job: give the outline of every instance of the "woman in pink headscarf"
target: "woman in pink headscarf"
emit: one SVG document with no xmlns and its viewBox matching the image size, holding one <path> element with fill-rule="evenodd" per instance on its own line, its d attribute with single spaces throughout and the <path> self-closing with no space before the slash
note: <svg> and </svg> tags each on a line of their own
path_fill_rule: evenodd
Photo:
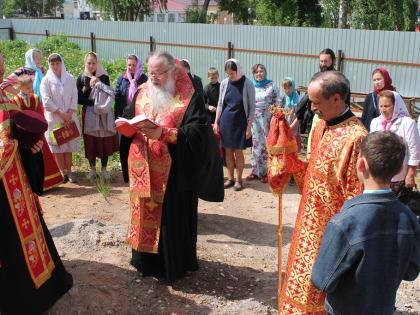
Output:
<svg viewBox="0 0 420 315">
<path fill-rule="evenodd" d="M 115 95 L 115 106 L 114 110 L 115 118 L 122 117 L 124 108 L 131 103 L 133 97 L 136 92 L 138 87 L 142 84 L 146 82 L 148 78 L 143 72 L 143 67 L 141 59 L 137 56 L 133 54 L 129 54 L 126 60 L 126 72 L 119 77 L 116 84 Z"/>
<path fill-rule="evenodd" d="M 228 180 L 224 183 L 225 188 L 233 187 L 236 192 L 243 188 L 242 178 L 242 174 L 244 166 L 244 159 L 243 150 L 252 146 L 251 128 L 255 112 L 255 88 L 252 82 L 245 77 L 238 61 L 234 59 L 230 59 L 225 62 L 225 71 L 228 77 L 221 82 L 214 129 L 216 133 L 220 133 L 221 145 L 225 149 L 226 155 L 226 163 L 228 170 Z M 236 163 L 236 181 L 234 178 L 234 171 Z"/>
<path fill-rule="evenodd" d="M 395 133 L 403 138 L 407 146 L 406 155 L 401 171 L 391 179 L 391 187 L 395 193 L 398 193 L 404 185 L 408 188 L 413 187 L 415 184 L 414 179 L 416 170 L 420 161 L 420 138 L 416 123 L 413 119 L 410 118 L 405 103 L 399 94 L 393 91 L 386 90 L 379 93 L 379 102 L 380 116 L 373 119 L 370 126 L 370 132 L 379 131 L 390 131 Z M 377 161 L 380 163 L 386 163 L 386 161 Z"/>
</svg>

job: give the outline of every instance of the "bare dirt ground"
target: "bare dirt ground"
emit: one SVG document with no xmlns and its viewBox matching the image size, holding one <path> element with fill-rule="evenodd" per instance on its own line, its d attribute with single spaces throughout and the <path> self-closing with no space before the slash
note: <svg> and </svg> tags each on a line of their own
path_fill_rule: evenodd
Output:
<svg viewBox="0 0 420 315">
<path fill-rule="evenodd" d="M 41 199 L 46 221 L 54 238 L 56 246 L 67 269 L 74 276 L 74 286 L 47 314 L 55 314 L 277 314 L 277 271 L 278 199 L 269 192 L 268 184 L 263 184 L 258 181 L 248 182 L 244 190 L 238 193 L 228 188 L 224 203 L 199 202 L 198 244 L 199 271 L 189 274 L 171 287 L 153 278 L 144 278 L 128 264 L 131 250 L 124 244 L 129 214 L 128 187 L 123 182 L 120 172 L 114 172 L 110 197 L 104 198 L 84 176 L 79 176 L 77 185 L 68 183 L 46 193 Z M 283 198 L 283 246 L 282 257 L 284 270 L 300 197 L 295 186 L 290 186 Z M 414 282 L 403 282 L 397 296 L 398 314 L 420 314 L 420 278 Z M 250 174 L 248 164 L 243 176 Z"/>
</svg>

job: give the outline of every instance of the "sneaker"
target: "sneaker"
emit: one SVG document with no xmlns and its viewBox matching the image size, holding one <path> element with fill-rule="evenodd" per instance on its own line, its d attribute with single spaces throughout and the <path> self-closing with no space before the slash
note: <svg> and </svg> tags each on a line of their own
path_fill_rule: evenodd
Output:
<svg viewBox="0 0 420 315">
<path fill-rule="evenodd" d="M 88 177 L 88 179 L 92 180 L 96 180 L 98 177 L 97 172 L 96 174 L 96 170 L 91 169 L 89 172 Z"/>
<path fill-rule="evenodd" d="M 109 175 L 108 171 L 104 170 L 102 170 L 102 176 L 104 180 L 110 180 L 111 178 L 110 173 Z"/>
<path fill-rule="evenodd" d="M 68 178 L 69 182 L 75 184 L 73 183 L 77 183 L 77 182 L 76 178 L 72 177 L 70 177 Z"/>
</svg>

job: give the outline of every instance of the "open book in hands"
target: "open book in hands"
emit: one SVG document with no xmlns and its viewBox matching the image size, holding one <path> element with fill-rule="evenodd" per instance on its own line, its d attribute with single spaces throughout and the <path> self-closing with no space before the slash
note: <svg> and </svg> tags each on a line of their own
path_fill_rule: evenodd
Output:
<svg viewBox="0 0 420 315">
<path fill-rule="evenodd" d="M 159 125 L 154 122 L 146 117 L 145 115 L 139 115 L 129 120 L 121 117 L 115 120 L 116 127 L 114 127 L 114 131 L 115 130 L 119 133 L 127 137 L 132 137 L 139 129 L 143 128 L 147 128 L 154 129 L 159 127 Z"/>
</svg>

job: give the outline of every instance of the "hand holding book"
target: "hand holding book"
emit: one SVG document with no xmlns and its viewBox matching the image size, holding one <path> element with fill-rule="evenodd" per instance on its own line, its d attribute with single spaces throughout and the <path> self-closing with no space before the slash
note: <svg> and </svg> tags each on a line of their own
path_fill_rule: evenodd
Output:
<svg viewBox="0 0 420 315">
<path fill-rule="evenodd" d="M 115 120 L 116 127 L 113 129 L 127 137 L 131 137 L 135 135 L 139 131 L 143 132 L 147 137 L 149 133 L 154 133 L 158 131 L 157 129 L 161 129 L 161 127 L 153 121 L 149 119 L 143 115 L 139 115 L 129 120 L 121 117 Z"/>
</svg>

